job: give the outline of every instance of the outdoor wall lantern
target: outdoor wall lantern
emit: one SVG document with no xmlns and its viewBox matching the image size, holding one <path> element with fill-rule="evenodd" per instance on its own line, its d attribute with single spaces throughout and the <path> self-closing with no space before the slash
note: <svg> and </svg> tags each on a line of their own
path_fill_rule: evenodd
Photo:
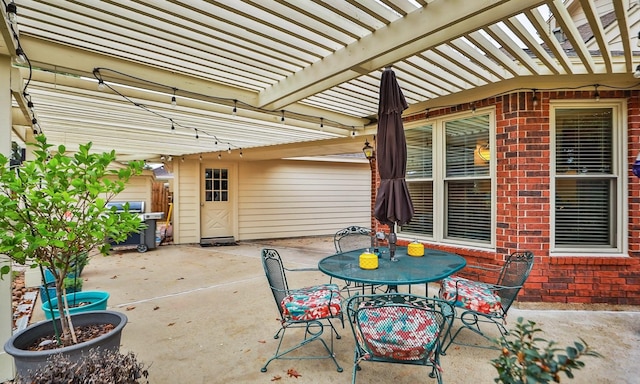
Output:
<svg viewBox="0 0 640 384">
<path fill-rule="evenodd" d="M 632 166 L 632 170 L 633 174 L 637 177 L 640 178 L 640 152 Z"/>
<path fill-rule="evenodd" d="M 365 146 L 363 148 L 363 152 L 366 158 L 370 161 L 373 159 L 374 155 L 374 148 L 370 146 L 370 144 L 367 139 L 365 142 Z"/>
</svg>

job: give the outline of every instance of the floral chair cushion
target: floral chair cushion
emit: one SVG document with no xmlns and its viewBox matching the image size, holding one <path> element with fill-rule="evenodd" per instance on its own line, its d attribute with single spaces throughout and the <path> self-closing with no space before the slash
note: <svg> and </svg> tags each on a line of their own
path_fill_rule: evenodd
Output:
<svg viewBox="0 0 640 384">
<path fill-rule="evenodd" d="M 361 309 L 357 313 L 359 327 L 356 333 L 359 343 L 365 351 L 374 356 L 396 360 L 421 360 L 430 356 L 438 337 L 440 330 L 438 325 L 431 313 L 420 309 L 397 306 L 370 308 Z M 371 355 L 363 357 L 367 359 Z"/>
<path fill-rule="evenodd" d="M 502 315 L 501 297 L 492 290 L 490 285 L 480 282 L 470 280 L 457 276 L 453 276 L 443 279 L 440 291 L 440 298 L 454 303 L 455 306 L 468 309 L 489 315 Z"/>
<path fill-rule="evenodd" d="M 290 294 L 283 299 L 281 303 L 284 316 L 295 321 L 304 321 L 321 319 L 339 315 L 341 311 L 341 297 L 339 293 L 339 287 L 335 284 L 323 284 L 294 290 L 290 291 Z"/>
</svg>

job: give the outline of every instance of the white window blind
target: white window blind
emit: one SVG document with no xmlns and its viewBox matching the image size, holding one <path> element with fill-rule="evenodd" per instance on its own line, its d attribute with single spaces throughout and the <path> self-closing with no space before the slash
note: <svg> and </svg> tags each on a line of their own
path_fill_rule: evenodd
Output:
<svg viewBox="0 0 640 384">
<path fill-rule="evenodd" d="M 491 151 L 490 144 L 490 122 L 489 115 L 483 114 L 453 121 L 445 122 L 446 153 L 445 158 L 445 189 L 446 207 L 445 238 L 467 240 L 488 244 L 491 240 L 491 191 L 490 164 Z"/>
<path fill-rule="evenodd" d="M 555 246 L 560 248 L 567 247 L 615 247 L 616 216 L 617 208 L 616 194 L 617 178 L 613 171 L 613 120 L 611 108 L 592 108 L 588 109 L 557 109 L 555 115 L 556 132 L 555 165 L 556 176 L 555 187 Z"/>
<path fill-rule="evenodd" d="M 401 227 L 401 232 L 411 234 L 433 236 L 433 127 L 431 124 L 406 131 L 407 147 L 408 154 L 406 178 L 409 191 L 414 207 L 414 215 L 410 223 Z"/>
</svg>

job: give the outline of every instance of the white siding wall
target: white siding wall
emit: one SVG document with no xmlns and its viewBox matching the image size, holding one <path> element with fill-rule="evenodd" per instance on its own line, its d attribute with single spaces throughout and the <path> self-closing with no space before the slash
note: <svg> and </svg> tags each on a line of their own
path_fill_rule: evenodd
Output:
<svg viewBox="0 0 640 384">
<path fill-rule="evenodd" d="M 200 207 L 199 202 L 200 187 L 199 168 L 200 162 L 187 160 L 174 167 L 174 178 L 175 182 L 174 201 L 174 243 L 200 243 L 200 218 L 199 211 Z"/>
<path fill-rule="evenodd" d="M 154 180 L 153 174 L 146 173 L 146 174 L 131 177 L 125 186 L 125 190 L 112 199 L 114 201 L 145 201 L 145 211 L 150 213 L 152 201 L 152 184 Z"/>
<path fill-rule="evenodd" d="M 239 240 L 291 237 L 332 234 L 337 230 L 349 225 L 370 226 L 371 209 L 370 172 L 369 165 L 365 163 L 340 163 L 285 160 L 261 162 L 240 162 L 239 167 L 239 202 L 238 206 Z"/>
</svg>

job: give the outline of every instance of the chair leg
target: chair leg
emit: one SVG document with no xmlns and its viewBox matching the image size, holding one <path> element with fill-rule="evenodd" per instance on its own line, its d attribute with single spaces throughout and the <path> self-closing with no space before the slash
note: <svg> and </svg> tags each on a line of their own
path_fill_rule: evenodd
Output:
<svg viewBox="0 0 640 384">
<path fill-rule="evenodd" d="M 267 367 L 271 361 L 278 359 L 289 359 L 293 360 L 306 359 L 312 359 L 331 358 L 335 364 L 338 372 L 342 372 L 343 368 L 338 363 L 333 352 L 333 331 L 337 336 L 337 331 L 331 322 L 329 320 L 329 323 L 332 329 L 331 338 L 331 346 L 330 348 L 321 336 L 323 334 L 324 324 L 319 321 L 311 321 L 305 324 L 305 333 L 304 340 L 298 344 L 284 351 L 280 351 L 286 330 L 286 323 L 276 334 L 276 339 L 280 338 L 275 354 L 269 359 L 261 369 L 261 372 L 267 372 Z M 290 357 L 284 356 L 291 352 L 300 348 L 316 340 L 321 341 L 328 355 L 297 357 Z M 339 334 L 336 338 L 340 338 Z"/>
<path fill-rule="evenodd" d="M 465 311 L 460 315 L 459 319 L 462 323 L 462 324 L 453 335 L 449 334 L 449 341 L 443 349 L 443 353 L 444 355 L 452 343 L 455 344 L 490 349 L 499 349 L 497 346 L 491 345 L 486 346 L 480 345 L 460 343 L 454 341 L 463 329 L 468 329 L 492 342 L 492 338 L 483 332 L 480 326 L 481 323 L 490 323 L 495 325 L 503 338 L 508 332 L 504 325 L 499 322 L 505 318 L 501 317 L 495 318 L 482 315 L 472 311 Z"/>
</svg>

